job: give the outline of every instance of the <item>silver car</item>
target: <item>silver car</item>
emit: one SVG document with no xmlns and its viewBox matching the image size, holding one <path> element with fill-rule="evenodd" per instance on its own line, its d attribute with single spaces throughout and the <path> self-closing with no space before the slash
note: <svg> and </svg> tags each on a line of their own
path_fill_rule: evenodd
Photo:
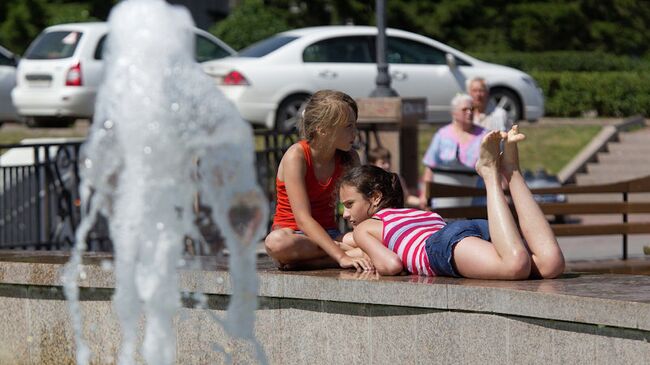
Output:
<svg viewBox="0 0 650 365">
<path fill-rule="evenodd" d="M 213 77 L 224 94 L 235 103 L 243 118 L 255 124 L 281 130 L 289 128 L 300 106 L 311 94 L 320 89 L 336 89 L 347 93 L 353 97 L 367 97 L 375 87 L 376 74 L 375 51 L 376 26 L 324 26 L 299 29 L 281 33 L 248 47 L 234 56 L 203 63 L 204 70 Z M 456 93 L 465 91 L 465 80 L 478 76 L 485 78 L 489 85 L 492 98 L 509 113 L 512 120 L 536 120 L 544 115 L 544 102 L 542 93 L 531 76 L 516 69 L 481 61 L 435 40 L 410 32 L 394 29 L 387 29 L 387 56 L 393 87 L 401 97 L 427 97 L 427 121 L 449 121 L 449 103 Z"/>
</svg>

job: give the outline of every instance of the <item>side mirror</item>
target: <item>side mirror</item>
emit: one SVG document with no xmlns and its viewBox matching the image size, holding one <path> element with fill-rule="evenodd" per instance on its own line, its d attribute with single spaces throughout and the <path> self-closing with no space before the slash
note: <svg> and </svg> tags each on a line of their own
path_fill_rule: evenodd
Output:
<svg viewBox="0 0 650 365">
<path fill-rule="evenodd" d="M 456 60 L 454 56 L 450 53 L 446 53 L 446 62 L 449 68 L 454 69 L 457 67 Z"/>
<path fill-rule="evenodd" d="M 20 60 L 20 58 L 19 57 L 14 55 L 14 56 L 11 57 L 11 59 L 13 63 L 13 65 L 17 67 Z"/>
</svg>

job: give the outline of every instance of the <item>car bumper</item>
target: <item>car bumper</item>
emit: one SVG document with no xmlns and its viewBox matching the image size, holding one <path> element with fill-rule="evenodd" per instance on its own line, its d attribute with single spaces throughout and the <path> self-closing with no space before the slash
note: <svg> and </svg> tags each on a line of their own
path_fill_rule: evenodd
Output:
<svg viewBox="0 0 650 365">
<path fill-rule="evenodd" d="M 264 126 L 268 128 L 273 128 L 277 106 L 275 103 L 266 101 L 256 100 L 250 97 L 247 86 L 229 86 L 218 86 L 221 92 L 230 100 L 234 103 L 242 118 L 254 125 Z"/>
<path fill-rule="evenodd" d="M 71 87 L 59 92 L 48 90 L 37 90 L 17 87 L 12 90 L 12 101 L 17 110 L 18 114 L 25 116 L 62 117 L 72 117 L 87 118 L 92 117 L 94 110 L 94 105 L 97 91 L 84 88 L 77 88 Z"/>
<path fill-rule="evenodd" d="M 531 121 L 535 121 L 542 118 L 544 115 L 544 101 L 543 92 L 541 88 L 537 88 L 529 95 L 527 95 L 525 102 L 524 119 Z"/>
</svg>

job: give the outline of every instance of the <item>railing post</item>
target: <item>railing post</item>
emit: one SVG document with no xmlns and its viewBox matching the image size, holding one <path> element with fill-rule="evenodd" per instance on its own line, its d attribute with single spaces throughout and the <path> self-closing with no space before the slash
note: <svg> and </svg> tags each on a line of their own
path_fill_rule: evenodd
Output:
<svg viewBox="0 0 650 365">
<path fill-rule="evenodd" d="M 43 195 L 42 197 L 43 201 L 44 215 L 43 220 L 44 234 L 43 238 L 46 243 L 50 244 L 51 222 L 51 217 L 50 190 L 49 192 L 51 177 L 49 171 L 49 145 L 45 145 L 38 148 L 38 150 L 43 149 L 44 156 L 44 160 L 41 165 L 40 159 L 38 154 L 35 155 L 35 164 L 42 167 L 44 169 L 43 174 Z"/>
<path fill-rule="evenodd" d="M 628 237 L 627 233 L 623 233 L 623 255 L 622 259 L 627 261 L 628 255 Z M 623 215 L 623 223 L 627 223 L 628 221 L 628 217 L 627 210 Z M 623 200 L 626 204 L 628 201 L 628 194 L 627 192 L 623 192 Z"/>
</svg>

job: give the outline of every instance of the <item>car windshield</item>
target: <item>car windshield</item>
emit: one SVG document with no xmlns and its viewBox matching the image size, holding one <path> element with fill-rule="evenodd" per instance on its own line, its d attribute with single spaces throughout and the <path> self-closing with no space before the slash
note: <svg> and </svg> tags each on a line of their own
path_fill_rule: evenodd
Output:
<svg viewBox="0 0 650 365">
<path fill-rule="evenodd" d="M 73 55 L 83 33 L 75 31 L 54 31 L 43 34 L 37 38 L 27 51 L 25 55 L 25 59 L 59 59 L 68 58 Z"/>
<path fill-rule="evenodd" d="M 242 57 L 262 57 L 291 42 L 299 37 L 293 36 L 275 36 L 256 43 L 244 49 L 237 54 L 237 56 Z"/>
</svg>

